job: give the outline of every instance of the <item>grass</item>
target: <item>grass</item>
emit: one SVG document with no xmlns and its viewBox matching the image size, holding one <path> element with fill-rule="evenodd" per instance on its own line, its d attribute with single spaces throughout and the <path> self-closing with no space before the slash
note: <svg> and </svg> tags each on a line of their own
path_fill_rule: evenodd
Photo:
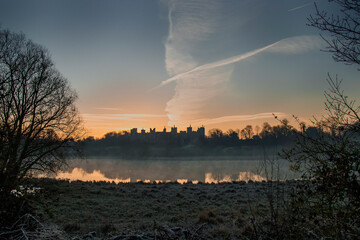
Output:
<svg viewBox="0 0 360 240">
<path fill-rule="evenodd" d="M 204 224 L 207 225 L 202 228 L 202 235 L 210 239 L 241 239 L 244 233 L 248 231 L 251 214 L 249 210 L 249 204 L 253 205 L 258 213 L 266 211 L 266 202 L 265 191 L 267 183 L 251 182 L 247 184 L 243 182 L 237 183 L 207 184 L 179 184 L 173 183 L 151 184 L 132 183 L 120 184 L 100 182 L 95 183 L 78 181 L 72 182 L 48 179 L 39 179 L 34 183 L 43 189 L 38 201 L 32 203 L 36 215 L 48 223 L 54 224 L 71 236 L 78 236 L 94 231 L 101 237 L 105 237 L 111 234 L 128 233 L 140 233 L 153 234 L 155 221 L 157 225 L 166 225 L 170 227 L 180 226 L 189 229 L 195 229 Z"/>
</svg>

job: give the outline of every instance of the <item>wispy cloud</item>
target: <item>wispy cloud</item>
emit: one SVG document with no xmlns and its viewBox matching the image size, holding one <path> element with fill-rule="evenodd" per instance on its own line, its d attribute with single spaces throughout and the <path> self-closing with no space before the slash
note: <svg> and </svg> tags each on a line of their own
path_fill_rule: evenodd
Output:
<svg viewBox="0 0 360 240">
<path fill-rule="evenodd" d="M 219 2 L 214 0 L 173 0 L 168 2 L 169 6 L 168 18 L 169 22 L 169 32 L 168 37 L 165 43 L 165 65 L 169 76 L 176 76 L 180 74 L 188 72 L 197 67 L 199 63 L 195 61 L 192 55 L 194 49 L 211 35 L 216 29 L 218 13 L 217 14 Z M 210 99 L 220 93 L 223 89 L 222 82 L 227 81 L 231 74 L 231 69 L 223 69 L 220 71 L 197 71 L 191 74 L 186 74 L 186 77 L 182 77 L 177 83 L 174 96 L 166 105 L 166 111 L 171 121 L 177 121 L 184 118 L 186 114 L 189 116 L 197 112 L 199 108 Z"/>
<path fill-rule="evenodd" d="M 119 108 L 109 108 L 103 107 L 105 108 L 94 108 L 98 110 L 115 111 L 120 111 L 123 109 Z"/>
<path fill-rule="evenodd" d="M 142 120 L 148 118 L 161 118 L 166 117 L 166 115 L 146 114 L 82 114 L 85 119 L 88 120 L 105 120 L 103 119 L 112 120 L 130 120 L 137 121 Z"/>
<path fill-rule="evenodd" d="M 269 52 L 288 54 L 297 54 L 310 51 L 313 50 L 318 50 L 325 46 L 323 40 L 317 35 L 306 35 L 302 36 L 297 36 L 283 39 L 277 42 L 267 49 L 265 50 Z"/>
<path fill-rule="evenodd" d="M 166 111 L 170 120 L 169 124 L 178 124 L 182 121 L 192 119 L 198 115 L 200 109 L 204 108 L 204 105 L 208 103 L 208 101 L 224 92 L 226 89 L 226 84 L 230 78 L 233 69 L 223 68 L 217 68 L 204 71 L 198 71 L 181 78 L 176 82 L 175 93 L 172 99 L 167 102 L 166 107 Z"/>
<path fill-rule="evenodd" d="M 214 31 L 214 27 L 216 20 L 216 9 L 217 3 L 213 0 L 183 0 L 181 1 L 173 0 L 168 2 L 169 6 L 168 18 L 169 22 L 169 32 L 168 37 L 165 43 L 165 59 L 166 69 L 170 76 L 178 74 L 189 70 L 195 67 L 197 64 L 191 55 L 192 49 Z"/>
<path fill-rule="evenodd" d="M 255 120 L 266 119 L 273 119 L 274 115 L 280 118 L 288 117 L 292 115 L 280 112 L 275 112 L 273 113 L 263 113 L 244 115 L 235 115 L 219 117 L 218 118 L 194 119 L 190 121 L 184 121 L 180 123 L 183 125 L 191 124 L 198 125 L 202 125 L 200 124 L 207 125 L 218 124 L 222 123 L 231 122 L 242 122 Z"/>
</svg>

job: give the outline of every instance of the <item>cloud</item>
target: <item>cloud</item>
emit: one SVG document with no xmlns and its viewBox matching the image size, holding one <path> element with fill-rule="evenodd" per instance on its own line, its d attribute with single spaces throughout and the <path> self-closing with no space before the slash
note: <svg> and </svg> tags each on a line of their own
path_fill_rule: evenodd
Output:
<svg viewBox="0 0 360 240">
<path fill-rule="evenodd" d="M 278 112 L 273 112 L 271 113 L 260 113 L 256 114 L 240 115 L 236 115 L 226 116 L 215 118 L 208 118 L 194 119 L 187 121 L 183 121 L 179 123 L 182 125 L 187 125 L 191 124 L 196 125 L 208 125 L 224 123 L 229 122 L 239 122 L 255 120 L 264 119 L 270 119 L 268 118 L 274 119 L 274 115 L 280 118 L 288 117 L 291 115 L 286 113 Z"/>
<path fill-rule="evenodd" d="M 263 113 L 248 115 L 239 115 L 225 116 L 217 118 L 207 119 L 199 119 L 194 121 L 196 122 L 206 124 L 215 124 L 227 122 L 242 121 L 246 121 L 262 119 L 270 118 L 274 118 L 274 114 L 275 115 L 280 118 L 285 117 L 290 115 L 285 113 L 280 112 L 276 112 L 274 113 Z"/>
<path fill-rule="evenodd" d="M 294 54 L 304 52 L 315 49 L 319 49 L 322 43 L 320 38 L 317 36 L 297 36 L 299 37 L 288 38 L 249 52 L 229 58 L 199 66 L 185 72 L 176 75 L 162 82 L 161 85 L 165 85 L 171 82 L 176 82 L 175 93 L 172 99 L 167 102 L 165 111 L 167 112 L 170 120 L 169 124 L 179 124 L 179 122 L 190 119 L 194 119 L 209 100 L 219 95 L 225 91 L 233 69 L 231 65 L 239 62 L 265 51 L 273 53 L 284 54 Z"/>
<path fill-rule="evenodd" d="M 133 120 L 133 121 L 146 119 L 147 118 L 159 118 L 166 117 L 166 115 L 146 114 L 82 114 L 85 119 L 88 120 L 105 120 L 103 119 L 112 120 Z"/>
<path fill-rule="evenodd" d="M 115 111 L 119 111 L 123 109 L 120 108 L 94 108 L 98 110 Z"/>
<path fill-rule="evenodd" d="M 304 36 L 299 36 L 283 39 L 274 44 L 266 50 L 269 52 L 287 54 L 297 54 L 310 51 L 313 50 L 318 50 L 324 47 L 325 45 L 323 40 L 317 35 L 306 35 Z"/>
<path fill-rule="evenodd" d="M 165 110 L 169 119 L 169 125 L 175 124 L 179 125 L 183 122 L 193 122 L 200 118 L 206 105 L 213 99 L 225 92 L 227 88 L 227 84 L 230 80 L 234 68 L 234 64 L 255 56 L 265 52 L 273 54 L 296 54 L 315 49 L 319 49 L 321 45 L 321 39 L 317 36 L 299 36 L 284 39 L 248 52 L 205 64 L 200 64 L 194 55 L 195 50 L 217 31 L 219 15 L 218 12 L 220 1 L 194 0 L 174 0 L 169 2 L 169 10 L 168 14 L 169 28 L 169 33 L 165 45 L 165 65 L 169 78 L 163 81 L 156 88 L 163 86 L 172 82 L 176 83 L 174 96 L 166 103 Z M 227 120 L 220 118 L 214 121 Z"/>
<path fill-rule="evenodd" d="M 180 1 L 174 0 L 169 2 L 169 10 L 168 14 L 169 26 L 169 32 L 168 37 L 165 43 L 165 59 L 166 69 L 170 76 L 178 74 L 189 70 L 195 67 L 197 64 L 191 55 L 191 53 L 198 43 L 206 39 L 208 35 L 214 32 L 214 27 L 216 20 L 216 14 L 217 4 L 215 0 L 184 0 Z"/>
<path fill-rule="evenodd" d="M 185 119 L 192 119 L 207 102 L 214 97 L 219 95 L 226 90 L 226 84 L 230 78 L 233 69 L 222 68 L 220 69 L 214 69 L 202 71 L 197 71 L 178 80 L 175 89 L 175 94 L 172 99 L 167 102 L 165 111 L 167 112 L 170 120 L 169 125 L 176 124 Z"/>
<path fill-rule="evenodd" d="M 199 69 L 188 74 L 188 72 L 196 68 L 199 64 L 192 55 L 194 50 L 216 31 L 218 16 L 219 2 L 215 0 L 174 0 L 169 2 L 169 8 L 168 16 L 169 24 L 169 32 L 168 37 L 165 43 L 165 65 L 169 76 L 176 76 L 177 82 L 175 89 L 175 94 L 173 98 L 167 102 L 165 110 L 172 121 L 179 121 L 185 118 L 190 118 L 197 113 L 200 108 L 212 98 L 222 93 L 226 88 L 225 84 L 230 78 L 232 72 L 232 68 L 214 69 Z"/>
</svg>

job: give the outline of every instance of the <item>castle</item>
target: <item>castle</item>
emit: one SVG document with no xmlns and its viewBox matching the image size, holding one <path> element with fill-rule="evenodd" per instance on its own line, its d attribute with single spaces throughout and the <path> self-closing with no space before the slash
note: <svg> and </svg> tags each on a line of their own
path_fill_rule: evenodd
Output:
<svg viewBox="0 0 360 240">
<path fill-rule="evenodd" d="M 141 129 L 140 133 L 138 133 L 138 129 L 133 127 L 130 131 L 130 135 L 136 137 L 144 136 L 161 137 L 169 136 L 170 137 L 178 136 L 183 137 L 205 137 L 205 128 L 204 126 L 198 127 L 197 131 L 193 131 L 193 129 L 191 126 L 187 127 L 187 130 L 178 132 L 178 128 L 174 125 L 168 133 L 166 128 L 165 126 L 161 132 L 156 132 L 156 128 L 150 128 L 149 132 L 146 132 L 145 129 Z"/>
</svg>

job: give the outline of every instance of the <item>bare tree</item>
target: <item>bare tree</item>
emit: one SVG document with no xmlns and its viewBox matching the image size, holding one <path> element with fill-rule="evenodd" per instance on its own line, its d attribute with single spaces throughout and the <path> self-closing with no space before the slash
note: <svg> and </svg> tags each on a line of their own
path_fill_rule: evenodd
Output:
<svg viewBox="0 0 360 240">
<path fill-rule="evenodd" d="M 240 133 L 241 133 L 241 137 L 244 139 L 250 139 L 252 138 L 254 134 L 252 125 L 248 125 L 243 129 L 242 129 Z"/>
<path fill-rule="evenodd" d="M 309 23 L 308 25 L 319 29 L 322 31 L 330 34 L 330 39 L 322 35 L 322 37 L 326 42 L 328 46 L 327 51 L 331 52 L 335 61 L 339 62 L 343 62 L 346 64 L 360 64 L 360 1 L 356 0 L 328 0 L 333 4 L 337 4 L 339 8 L 334 15 L 324 10 L 320 10 L 315 3 L 316 12 L 315 15 L 311 15 L 308 19 Z"/>
<path fill-rule="evenodd" d="M 260 130 L 260 128 L 257 124 L 255 127 L 255 133 L 258 137 L 259 136 Z"/>
<path fill-rule="evenodd" d="M 315 119 L 313 123 L 315 131 L 305 131 L 304 123 L 299 123 L 302 130 L 301 140 L 291 152 L 287 152 L 287 157 L 294 163 L 293 167 L 303 173 L 303 177 L 309 179 L 315 179 L 320 187 L 321 196 L 331 196 L 331 200 L 338 204 L 340 202 L 351 201 L 351 206 L 360 207 L 360 201 L 359 197 L 360 191 L 360 161 L 359 157 L 360 149 L 360 106 L 356 106 L 354 100 L 349 100 L 341 88 L 341 80 L 328 74 L 329 91 L 325 92 L 325 107 L 328 114 L 321 119 Z M 335 61 L 350 64 L 360 65 L 360 1 L 356 0 L 329 0 L 330 4 L 335 4 L 339 7 L 333 15 L 324 10 L 320 10 L 315 3 L 316 14 L 308 18 L 310 26 L 315 27 L 325 32 L 330 34 L 330 39 L 322 36 L 328 45 L 327 50 L 332 53 Z M 330 205 L 330 199 L 326 201 Z"/>
<path fill-rule="evenodd" d="M 286 228 L 274 235 L 268 235 L 261 238 L 286 239 L 358 239 L 360 226 L 360 112 L 360 106 L 346 96 L 341 88 L 341 79 L 328 75 L 329 90 L 325 92 L 325 106 L 327 113 L 319 119 L 313 119 L 311 126 L 307 126 L 296 117 L 301 131 L 292 131 L 297 133 L 298 141 L 291 149 L 284 149 L 281 156 L 292 163 L 291 168 L 300 174 L 302 181 L 297 181 L 286 190 L 288 195 L 284 202 L 281 202 L 283 208 L 281 226 Z M 360 0 L 329 0 L 330 4 L 337 5 L 338 9 L 332 8 L 333 14 L 319 8 L 315 3 L 316 13 L 308 18 L 310 26 L 317 28 L 325 33 L 322 37 L 328 45 L 326 51 L 331 52 L 335 61 L 358 66 L 360 62 Z M 271 135 L 276 135 L 276 131 L 291 133 L 292 129 L 288 121 L 280 120 L 282 126 L 275 127 L 265 124 L 261 133 L 262 138 Z M 270 227 L 277 229 L 276 222 Z"/>
<path fill-rule="evenodd" d="M 360 220 L 360 132 L 359 124 L 360 120 L 359 115 L 360 107 L 355 105 L 355 102 L 347 97 L 341 89 L 341 81 L 337 79 L 332 79 L 329 75 L 328 79 L 329 85 L 329 91 L 325 92 L 326 99 L 325 103 L 327 114 L 320 119 L 313 120 L 313 126 L 299 132 L 299 139 L 295 146 L 290 150 L 285 150 L 282 156 L 291 161 L 292 165 L 291 168 L 301 174 L 301 178 L 306 181 L 301 181 L 292 200 L 294 213 L 299 222 L 312 216 L 318 220 L 316 226 L 310 221 L 306 220 L 307 225 L 306 228 L 312 228 L 317 234 L 337 239 L 357 239 Z M 304 124 L 299 121 L 299 125 L 301 128 Z"/>
<path fill-rule="evenodd" d="M 271 125 L 267 122 L 264 122 L 263 125 L 262 131 L 260 132 L 260 136 L 263 138 L 270 135 L 271 133 L 272 135 L 272 129 Z"/>
<path fill-rule="evenodd" d="M 223 135 L 224 135 L 222 130 L 215 128 L 214 129 L 210 129 L 209 132 L 210 137 L 214 139 L 219 139 L 223 137 Z"/>
<path fill-rule="evenodd" d="M 303 122 L 298 121 L 301 130 L 297 144 L 290 150 L 285 150 L 283 156 L 292 162 L 292 169 L 300 173 L 303 180 L 296 189 L 291 203 L 293 214 L 296 220 L 296 224 L 303 222 L 305 226 L 298 226 L 317 236 L 339 239 L 357 239 L 360 220 L 360 119 L 360 107 L 347 97 L 341 88 L 341 80 L 328 74 L 329 90 L 325 92 L 325 106 L 327 113 L 320 119 L 313 119 L 313 125 L 307 128 Z M 339 8 L 332 14 L 315 6 L 316 14 L 308 18 L 310 26 L 315 27 L 328 34 L 322 37 L 326 42 L 328 46 L 326 50 L 332 53 L 335 61 L 350 65 L 354 64 L 358 66 L 360 62 L 360 2 L 356 0 L 328 0 L 332 4 L 336 4 Z M 317 219 L 313 223 L 310 219 Z"/>
<path fill-rule="evenodd" d="M 81 120 L 74 103 L 77 98 L 76 92 L 70 88 L 68 81 L 56 70 L 47 50 L 27 39 L 23 35 L 0 29 L 0 139 L 0 191 L 4 193 L 15 187 L 30 173 L 34 171 L 55 171 L 65 163 L 73 143 L 81 134 Z"/>
</svg>

